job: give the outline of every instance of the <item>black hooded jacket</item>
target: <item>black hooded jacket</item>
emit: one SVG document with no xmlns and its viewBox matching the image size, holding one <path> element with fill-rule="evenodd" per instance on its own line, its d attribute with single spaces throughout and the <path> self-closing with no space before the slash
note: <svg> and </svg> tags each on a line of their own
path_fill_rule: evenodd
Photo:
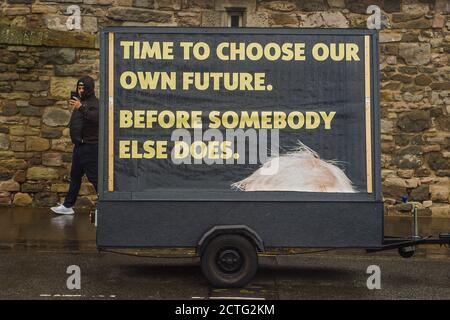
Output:
<svg viewBox="0 0 450 320">
<path fill-rule="evenodd" d="M 84 76 L 77 81 L 77 88 L 80 83 L 83 83 L 84 87 L 84 93 L 81 99 L 81 108 L 73 110 L 69 124 L 71 140 L 75 145 L 79 145 L 83 143 L 92 144 L 98 144 L 99 104 L 97 97 L 96 99 L 94 88 L 94 80 L 88 76 Z"/>
</svg>

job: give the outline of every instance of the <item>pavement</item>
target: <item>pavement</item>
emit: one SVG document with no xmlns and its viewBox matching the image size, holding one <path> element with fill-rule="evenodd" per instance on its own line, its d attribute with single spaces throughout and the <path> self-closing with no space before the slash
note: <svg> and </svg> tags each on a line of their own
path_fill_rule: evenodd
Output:
<svg viewBox="0 0 450 320">
<path fill-rule="evenodd" d="M 49 208 L 0 208 L 0 249 L 44 249 L 85 250 L 95 250 L 95 234 L 96 230 L 94 225 L 90 223 L 89 214 L 89 210 L 77 210 L 77 213 L 73 215 L 57 215 L 51 212 Z"/>
<path fill-rule="evenodd" d="M 60 216 L 49 213 L 49 209 L 4 208 L 0 210 L 0 299 L 71 299 L 237 299 L 359 299 L 450 299 L 450 249 L 433 245 L 419 246 L 416 255 L 410 259 L 401 259 L 396 250 L 367 254 L 362 250 L 339 250 L 316 253 L 294 248 L 273 251 L 259 257 L 259 269 L 255 279 L 243 289 L 223 289 L 211 287 L 202 275 L 199 266 L 199 258 L 195 256 L 193 249 L 176 248 L 117 251 L 122 254 L 97 252 L 95 244 L 95 227 L 89 221 L 89 211 L 79 211 L 73 216 Z M 410 236 L 412 219 L 404 217 L 385 217 L 385 235 Z M 419 221 L 421 235 L 435 235 L 450 230 L 450 219 L 421 217 Z M 367 284 L 370 265 L 380 269 L 380 289 L 369 290 Z M 71 273 L 67 270 L 71 266 L 80 267 L 81 288 L 69 290 L 67 286 Z"/>
<path fill-rule="evenodd" d="M 423 258 L 402 259 L 398 256 L 392 257 L 366 255 L 350 256 L 299 255 L 293 256 L 262 257 L 259 260 L 259 269 L 254 279 L 244 288 L 234 289 L 223 289 L 211 287 L 201 274 L 198 258 L 151 258 L 133 257 L 107 253 L 71 251 L 44 251 L 0 250 L 0 300 L 19 299 L 58 300 L 98 299 L 107 300 L 140 299 L 204 300 L 211 299 L 285 300 L 312 299 L 349 299 L 353 300 L 366 299 L 450 299 L 450 265 L 448 260 Z M 371 274 L 367 271 L 370 266 L 379 268 L 380 282 L 379 289 L 368 290 L 367 283 Z M 80 283 L 79 289 L 68 290 L 67 282 L 72 283 L 70 278 L 73 272 L 67 271 L 70 266 L 79 267 Z"/>
</svg>

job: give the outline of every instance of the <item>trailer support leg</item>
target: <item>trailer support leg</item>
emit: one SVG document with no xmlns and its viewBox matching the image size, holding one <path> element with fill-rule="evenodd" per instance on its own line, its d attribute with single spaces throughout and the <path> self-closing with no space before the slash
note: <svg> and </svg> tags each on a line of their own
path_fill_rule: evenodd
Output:
<svg viewBox="0 0 450 320">
<path fill-rule="evenodd" d="M 414 206 L 413 211 L 413 216 L 414 234 L 413 238 L 415 239 L 419 239 L 420 238 L 418 228 L 418 219 L 417 208 L 418 207 Z"/>
</svg>

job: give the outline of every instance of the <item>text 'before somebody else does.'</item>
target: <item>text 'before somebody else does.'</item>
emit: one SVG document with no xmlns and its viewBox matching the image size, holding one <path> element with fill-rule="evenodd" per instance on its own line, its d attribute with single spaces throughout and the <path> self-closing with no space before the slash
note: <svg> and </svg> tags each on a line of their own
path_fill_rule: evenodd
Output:
<svg viewBox="0 0 450 320">
<path fill-rule="evenodd" d="M 148 109 L 148 110 L 137 109 L 131 110 L 123 109 L 119 111 L 120 128 L 150 128 L 159 127 L 165 129 L 178 128 L 210 128 L 215 129 L 219 128 L 232 129 L 238 128 L 243 129 L 249 128 L 260 129 L 282 129 L 286 128 L 297 129 L 316 129 L 322 126 L 325 129 L 331 129 L 332 121 L 336 114 L 336 111 L 293 111 L 289 112 L 279 111 L 224 111 L 224 112 L 213 110 L 208 112 L 179 110 L 176 111 L 166 110 L 161 111 Z"/>
</svg>

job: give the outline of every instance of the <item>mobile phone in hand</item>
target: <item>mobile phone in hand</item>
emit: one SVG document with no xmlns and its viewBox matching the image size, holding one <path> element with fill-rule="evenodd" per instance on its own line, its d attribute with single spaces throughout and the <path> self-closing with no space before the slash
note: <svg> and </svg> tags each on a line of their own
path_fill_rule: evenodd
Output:
<svg viewBox="0 0 450 320">
<path fill-rule="evenodd" d="M 74 100 L 80 99 L 79 98 L 78 93 L 75 91 L 71 91 L 71 98 L 69 99 Z"/>
</svg>

